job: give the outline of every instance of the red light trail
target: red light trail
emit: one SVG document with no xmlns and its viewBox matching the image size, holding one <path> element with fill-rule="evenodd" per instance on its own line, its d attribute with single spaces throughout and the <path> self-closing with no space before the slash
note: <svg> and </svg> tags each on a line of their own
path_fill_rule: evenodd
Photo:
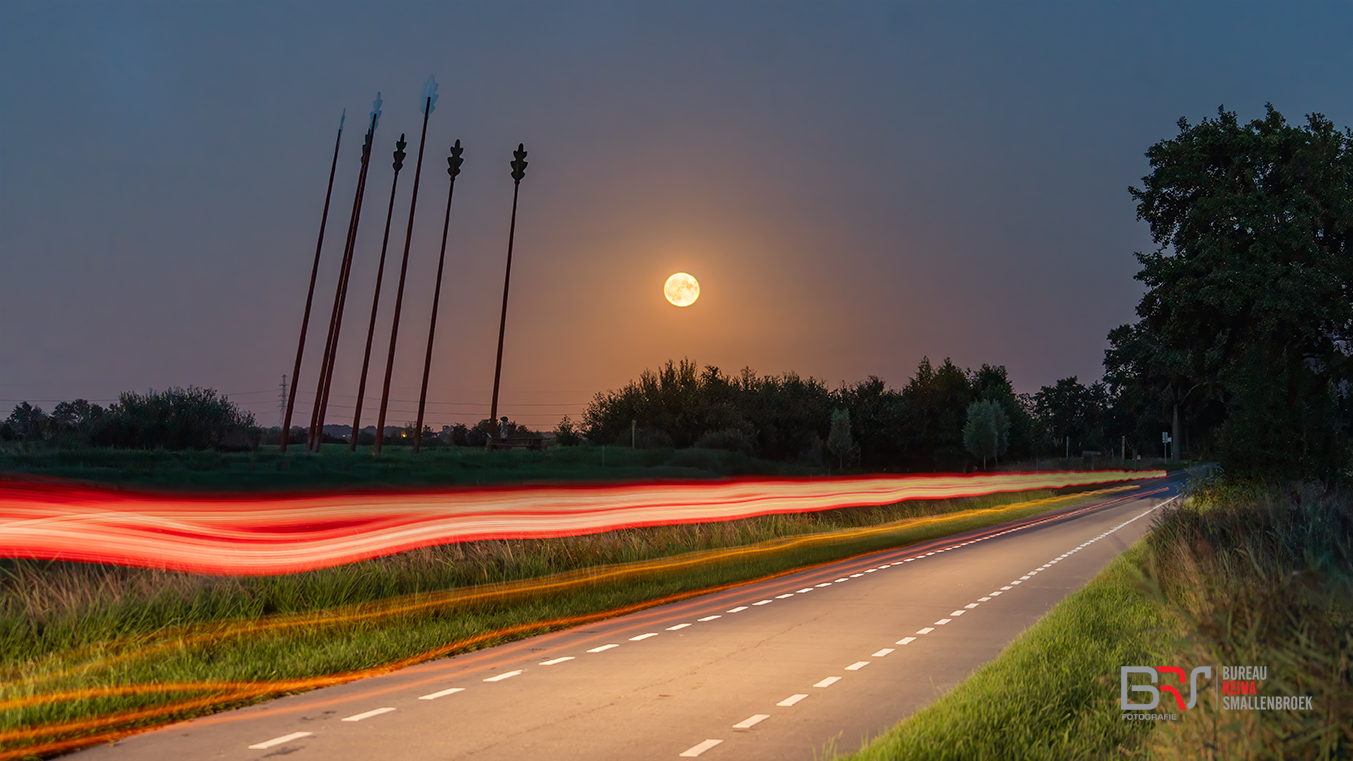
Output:
<svg viewBox="0 0 1353 761">
<path fill-rule="evenodd" d="M 292 573 L 345 564 L 429 546 L 468 541 L 562 537 L 646 526 L 725 521 L 767 515 L 897 503 L 905 500 L 968 497 L 1004 492 L 1099 484 L 1164 476 L 1164 471 L 1095 471 L 982 475 L 882 476 L 804 479 L 744 479 L 720 481 L 462 488 L 431 491 L 396 490 L 294 495 L 197 495 L 123 491 L 89 486 L 0 479 L 0 557 L 104 563 L 218 575 L 266 575 Z"/>
</svg>

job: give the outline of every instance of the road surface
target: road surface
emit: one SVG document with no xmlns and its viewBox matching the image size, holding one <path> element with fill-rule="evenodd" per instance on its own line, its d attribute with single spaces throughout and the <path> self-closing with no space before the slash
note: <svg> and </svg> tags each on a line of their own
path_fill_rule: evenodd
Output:
<svg viewBox="0 0 1353 761">
<path fill-rule="evenodd" d="M 1180 476 L 1144 482 L 1137 491 L 993 527 L 871 555 L 638 613 L 412 667 L 397 673 L 314 691 L 167 727 L 74 754 L 79 761 L 147 759 L 271 759 L 341 761 L 404 759 L 499 761 L 589 759 L 813 760 L 830 744 L 849 752 L 929 703 L 991 659 L 1067 594 L 1078 589 L 1149 528 L 1161 505 L 1179 492 Z"/>
</svg>

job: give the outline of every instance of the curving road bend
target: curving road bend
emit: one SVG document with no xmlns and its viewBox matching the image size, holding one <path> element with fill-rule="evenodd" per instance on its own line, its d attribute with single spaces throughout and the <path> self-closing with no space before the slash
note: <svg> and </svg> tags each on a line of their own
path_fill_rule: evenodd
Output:
<svg viewBox="0 0 1353 761">
<path fill-rule="evenodd" d="M 1160 507 L 1179 493 L 1183 475 L 1143 482 L 1138 490 L 1055 512 L 851 560 L 593 624 L 420 665 L 389 675 L 311 692 L 175 725 L 74 754 L 81 761 L 140 759 L 263 759 L 365 761 L 372 758 L 505 760 L 538 759 L 815 759 L 827 744 L 848 752 L 923 707 L 994 656 L 1066 595 L 1078 589 L 1149 528 Z"/>
</svg>

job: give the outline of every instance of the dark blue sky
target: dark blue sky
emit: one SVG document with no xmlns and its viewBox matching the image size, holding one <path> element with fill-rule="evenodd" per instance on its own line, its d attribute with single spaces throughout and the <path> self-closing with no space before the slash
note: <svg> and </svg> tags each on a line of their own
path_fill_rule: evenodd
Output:
<svg viewBox="0 0 1353 761">
<path fill-rule="evenodd" d="M 900 388 L 922 358 L 1005 365 L 1020 392 L 1072 375 L 1097 380 L 1108 330 L 1132 319 L 1141 290 L 1132 253 L 1152 245 L 1126 190 L 1148 172 L 1145 149 L 1224 106 L 1251 120 L 1270 102 L 1293 122 L 1320 111 L 1342 128 L 1353 121 L 1353 3 L 484 3 L 480 4 L 3 2 L 0 20 L 0 408 L 22 400 L 113 399 L 119 391 L 194 384 L 222 390 L 275 426 L 277 383 L 291 370 L 339 112 L 349 110 L 298 409 L 308 410 L 357 173 L 361 136 L 376 91 L 385 98 L 358 241 L 330 422 L 348 422 L 372 294 L 396 138 L 405 131 L 411 144 L 392 226 L 391 259 L 401 254 L 419 130 L 418 96 L 429 73 L 441 84 L 428 136 L 394 382 L 396 400 L 416 400 L 446 194 L 445 155 L 455 138 L 465 144 L 465 171 L 458 180 L 430 395 L 434 425 L 487 415 L 513 183 L 507 165 L 518 141 L 531 153 L 521 193 L 501 405 L 514 418 L 542 427 L 669 358 L 851 382 L 873 373 Z M 702 299 L 686 310 L 666 304 L 660 286 L 676 270 L 700 279 Z M 373 375 L 382 374 L 395 277 L 387 270 Z M 391 422 L 412 420 L 416 403 L 398 401 Z"/>
</svg>

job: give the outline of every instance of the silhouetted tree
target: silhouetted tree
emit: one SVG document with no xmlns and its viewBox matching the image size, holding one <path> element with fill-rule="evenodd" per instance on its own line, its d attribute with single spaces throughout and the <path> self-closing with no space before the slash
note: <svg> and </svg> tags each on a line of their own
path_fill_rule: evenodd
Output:
<svg viewBox="0 0 1353 761">
<path fill-rule="evenodd" d="M 1269 104 L 1265 118 L 1241 126 L 1235 114 L 1219 108 L 1217 118 L 1192 125 L 1180 118 L 1178 137 L 1154 144 L 1147 153 L 1152 169 L 1140 188 L 1128 189 L 1137 202 L 1137 217 L 1149 223 L 1157 250 L 1136 256 L 1143 267 L 1135 277 L 1149 288 L 1136 309 L 1141 321 L 1133 333 L 1120 332 L 1115 348 L 1124 353 L 1135 341 L 1134 357 L 1114 357 L 1115 369 L 1144 362 L 1135 374 L 1145 386 L 1166 394 L 1174 411 L 1190 400 L 1185 389 L 1201 388 L 1224 406 L 1225 418 L 1216 431 L 1217 448 L 1229 471 L 1270 476 L 1332 476 L 1349 465 L 1352 442 L 1346 432 L 1353 424 L 1344 418 L 1353 384 L 1353 284 L 1353 131 L 1339 132 L 1322 114 L 1308 115 L 1306 126 L 1292 126 Z"/>
</svg>

